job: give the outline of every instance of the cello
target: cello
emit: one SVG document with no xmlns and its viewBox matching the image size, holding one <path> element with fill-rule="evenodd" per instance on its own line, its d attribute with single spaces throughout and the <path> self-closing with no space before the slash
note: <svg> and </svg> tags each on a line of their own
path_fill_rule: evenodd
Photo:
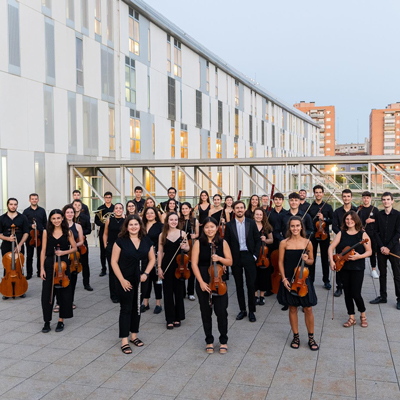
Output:
<svg viewBox="0 0 400 400">
<path fill-rule="evenodd" d="M 224 271 L 223 267 L 216 262 L 218 261 L 213 261 L 211 257 L 210 267 L 208 271 L 210 276 L 210 281 L 209 286 L 211 290 L 212 296 L 222 296 L 227 292 L 227 288 L 226 283 L 222 278 Z M 216 254 L 216 246 L 214 240 L 212 244 L 210 244 L 212 256 Z"/>
<path fill-rule="evenodd" d="M 12 298 L 19 297 L 25 294 L 28 288 L 28 283 L 24 275 L 22 270 L 24 262 L 24 257 L 18 250 L 18 257 L 16 257 L 15 248 L 15 244 L 17 240 L 15 235 L 15 231 L 16 227 L 13 223 L 11 226 L 11 234 L 14 238 L 11 251 L 5 254 L 2 259 L 3 266 L 5 270 L 5 274 L 0 284 L 0 292 L 3 296 Z"/>
<path fill-rule="evenodd" d="M 274 270 L 271 276 L 272 290 L 273 294 L 277 294 L 279 289 L 281 279 L 281 275 L 279 271 L 279 250 L 277 249 L 271 252 L 270 261 L 274 269 Z"/>
<path fill-rule="evenodd" d="M 265 269 L 269 267 L 270 263 L 270 262 L 267 256 L 268 256 L 268 252 L 269 250 L 265 242 L 263 240 L 262 242 L 259 256 L 256 266 L 262 269 Z M 264 231 L 262 231 L 262 236 L 265 236 Z"/>
</svg>

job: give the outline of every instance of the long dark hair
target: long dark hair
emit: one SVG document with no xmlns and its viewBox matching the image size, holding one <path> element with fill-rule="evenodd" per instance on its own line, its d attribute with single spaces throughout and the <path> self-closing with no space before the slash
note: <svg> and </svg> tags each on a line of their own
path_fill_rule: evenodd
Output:
<svg viewBox="0 0 400 400">
<path fill-rule="evenodd" d="M 286 238 L 290 239 L 292 236 L 292 234 L 290 230 L 290 223 L 293 221 L 299 221 L 301 225 L 301 231 L 300 233 L 301 237 L 306 238 L 306 236 L 304 224 L 300 216 L 291 216 L 287 224 L 287 227 Z"/>
<path fill-rule="evenodd" d="M 174 199 L 168 199 L 166 203 L 166 208 L 165 206 L 166 210 L 164 210 L 168 213 L 170 212 L 169 210 L 169 206 L 170 202 L 174 202 L 175 204 L 174 212 L 178 213 L 178 202 Z"/>
<path fill-rule="evenodd" d="M 53 209 L 50 213 L 49 215 L 46 229 L 48 233 L 48 235 L 53 235 L 54 231 L 54 226 L 52 222 L 51 221 L 51 217 L 56 214 L 57 214 L 61 215 L 63 219 L 61 225 L 63 235 L 67 235 L 68 236 L 70 230 L 69 227 L 67 220 L 65 219 L 63 211 L 59 209 Z"/>
<path fill-rule="evenodd" d="M 229 195 L 228 194 L 225 198 L 225 200 L 223 208 L 225 210 L 227 206 L 226 201 L 226 200 L 230 198 L 231 200 L 232 198 L 232 206 L 233 204 L 233 197 Z"/>
<path fill-rule="evenodd" d="M 178 217 L 178 224 L 179 222 L 179 217 L 177 212 L 170 212 L 168 213 L 167 213 L 164 223 L 163 229 L 161 235 L 161 244 L 164 245 L 165 245 L 167 235 L 170 228 L 169 225 L 169 220 L 170 216 L 175 215 Z M 178 226 L 177 228 L 179 229 Z"/>
<path fill-rule="evenodd" d="M 142 220 L 145 227 L 148 222 L 147 217 L 146 215 L 148 210 L 153 210 L 155 214 L 155 221 L 161 223 L 158 211 L 155 207 L 148 207 L 143 210 Z"/>
<path fill-rule="evenodd" d="M 193 207 L 192 206 L 189 202 L 183 202 L 180 207 L 180 211 L 179 222 L 178 227 L 179 225 L 179 229 L 183 229 L 186 225 L 186 222 L 185 217 L 182 212 L 182 208 L 183 206 L 187 206 L 189 209 L 189 216 L 188 223 L 192 224 L 192 218 L 191 216 Z"/>
<path fill-rule="evenodd" d="M 125 207 L 127 215 L 134 215 L 138 213 L 138 210 L 136 205 L 134 201 L 133 200 L 129 200 L 126 204 L 126 209 Z M 135 208 L 135 210 L 134 214 L 130 214 L 128 210 L 128 206 L 129 204 L 133 204 Z"/>
<path fill-rule="evenodd" d="M 253 194 L 250 199 L 249 203 L 248 204 L 247 210 L 251 211 L 252 209 L 252 205 L 251 203 L 253 198 L 256 197 L 257 197 L 258 201 L 258 203 L 257 207 L 260 207 L 260 199 L 258 195 L 254 194 Z"/>
<path fill-rule="evenodd" d="M 201 191 L 200 193 L 198 206 L 201 206 L 199 205 L 203 203 L 202 202 L 201 198 L 202 194 L 206 194 L 207 196 L 207 200 L 205 201 L 209 204 L 210 204 L 210 200 L 208 192 L 205 190 Z"/>
<path fill-rule="evenodd" d="M 263 213 L 263 217 L 261 222 L 263 231 L 264 231 L 265 235 L 266 235 L 274 230 L 269 222 L 268 217 L 266 213 L 263 208 L 259 207 L 257 207 L 254 211 L 254 215 L 256 211 L 260 211 Z"/>
<path fill-rule="evenodd" d="M 138 238 L 141 240 L 147 233 L 145 229 L 142 221 L 140 217 L 136 214 L 129 214 L 125 219 L 120 232 L 118 235 L 119 238 L 129 238 L 129 234 L 128 227 L 130 221 L 133 220 L 139 221 L 138 222 L 140 226 L 140 229 L 138 233 Z"/>
<path fill-rule="evenodd" d="M 223 240 L 220 236 L 218 228 L 219 225 L 216 219 L 212 217 L 208 217 L 204 220 L 203 225 L 203 229 L 199 239 L 200 243 L 204 244 L 208 244 L 208 238 L 204 231 L 204 228 L 207 223 L 213 223 L 217 228 L 217 230 L 214 239 L 213 239 L 216 245 L 222 244 Z"/>
<path fill-rule="evenodd" d="M 362 222 L 360 218 L 355 211 L 351 210 L 344 214 L 342 221 L 341 228 L 342 231 L 347 231 L 348 229 L 347 225 L 345 219 L 346 221 L 347 216 L 351 216 L 352 219 L 355 223 L 355 228 L 358 233 L 362 228 Z"/>
<path fill-rule="evenodd" d="M 66 212 L 68 209 L 72 209 L 74 213 L 74 217 L 73 220 L 74 224 L 76 220 L 75 214 L 75 211 L 73 207 L 73 206 L 72 202 L 71 204 L 68 204 L 63 207 L 62 212 L 63 215 L 65 220 L 66 220 L 65 216 Z"/>
</svg>

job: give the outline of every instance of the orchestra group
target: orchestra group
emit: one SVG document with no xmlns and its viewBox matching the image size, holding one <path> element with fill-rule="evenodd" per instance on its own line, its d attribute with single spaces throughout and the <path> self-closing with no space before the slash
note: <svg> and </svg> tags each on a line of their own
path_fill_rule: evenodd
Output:
<svg viewBox="0 0 400 400">
<path fill-rule="evenodd" d="M 138 337 L 141 314 L 150 310 L 149 300 L 153 289 L 156 302 L 153 313 L 165 313 L 166 330 L 178 329 L 185 319 L 185 297 L 192 301 L 198 299 L 205 337 L 206 353 L 213 353 L 212 314 L 216 315 L 219 334 L 219 351 L 222 355 L 228 351 L 228 295 L 226 281 L 233 275 L 238 303 L 236 320 L 256 321 L 256 307 L 265 305 L 265 297 L 275 295 L 283 310 L 289 310 L 289 322 L 294 335 L 290 346 L 297 350 L 300 346 L 298 319 L 299 307 L 304 313 L 309 350 L 315 351 L 320 348 L 314 337 L 314 321 L 313 308 L 318 302 L 314 286 L 318 247 L 321 260 L 323 289 L 332 290 L 331 276 L 336 277 L 335 298 L 343 294 L 349 319 L 342 325 L 347 328 L 356 325 L 355 306 L 360 314 L 360 327 L 368 327 L 365 304 L 362 293 L 366 257 L 370 258 L 371 276 L 379 279 L 380 293 L 370 304 L 387 303 L 387 267 L 389 261 L 392 268 L 397 304 L 400 311 L 400 212 L 393 208 L 394 199 L 390 192 L 381 195 L 381 210 L 371 204 L 371 192 L 362 192 L 362 205 L 353 206 L 352 192 L 348 189 L 341 191 L 343 205 L 334 211 L 320 184 L 313 187 L 313 201 L 308 204 L 306 191 L 292 192 L 288 197 L 289 210 L 283 208 L 284 194 L 252 195 L 247 206 L 242 200 L 216 194 L 211 199 L 207 191 L 201 191 L 198 205 L 176 201 L 176 188 L 168 188 L 168 200 L 157 206 L 153 198 L 142 199 L 143 189 L 139 186 L 135 188 L 135 197 L 126 204 L 114 203 L 111 191 L 104 194 L 104 202 L 95 213 L 100 249 L 100 277 L 108 276 L 109 295 L 112 302 L 120 304 L 119 331 L 122 353 L 132 354 L 131 344 L 140 348 L 145 343 Z M 74 190 L 72 203 L 51 211 L 48 216 L 39 203 L 39 196 L 34 193 L 29 196 L 30 206 L 19 214 L 17 198 L 8 198 L 7 211 L 0 218 L 0 234 L 4 273 L 0 286 L 3 300 L 25 296 L 29 281 L 35 273 L 42 279 L 41 301 L 44 321 L 43 333 L 50 332 L 53 313 L 59 314 L 55 332 L 64 330 L 64 320 L 73 317 L 75 288 L 81 271 L 84 289 L 91 292 L 88 242 L 86 238 L 92 232 L 88 206 L 82 203 L 79 190 Z M 26 246 L 26 275 L 22 274 Z M 331 242 L 330 225 L 335 235 Z M 32 264 L 36 257 L 36 269 Z"/>
</svg>

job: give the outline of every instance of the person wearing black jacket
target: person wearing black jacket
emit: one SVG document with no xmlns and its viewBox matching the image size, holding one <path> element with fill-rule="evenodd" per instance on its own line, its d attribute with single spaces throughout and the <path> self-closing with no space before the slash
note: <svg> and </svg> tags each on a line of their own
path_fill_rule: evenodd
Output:
<svg viewBox="0 0 400 400">
<path fill-rule="evenodd" d="M 114 211 L 114 206 L 112 203 L 112 193 L 107 191 L 104 195 L 104 199 L 105 203 L 98 207 L 95 218 L 95 224 L 100 227 L 98 236 L 100 245 L 100 251 L 101 271 L 100 275 L 101 277 L 106 275 L 107 268 L 106 265 L 106 253 L 104 245 L 103 237 L 105 224 L 106 220 L 108 219 L 106 215 Z"/>
<path fill-rule="evenodd" d="M 344 221 L 343 220 L 343 216 L 349 211 L 353 211 L 357 212 L 357 208 L 352 205 L 352 193 L 350 189 L 343 189 L 342 194 L 343 206 L 339 207 L 334 211 L 332 223 L 332 229 L 335 234 L 338 234 Z M 336 271 L 336 283 L 337 289 L 334 294 L 335 297 L 341 297 L 343 290 L 343 283 L 341 277 L 340 271 Z"/>
<path fill-rule="evenodd" d="M 371 200 L 372 196 L 370 192 L 366 191 L 362 193 L 362 205 L 359 209 L 358 214 L 361 220 L 366 233 L 367 233 L 371 240 L 372 254 L 370 257 L 371 271 L 371 276 L 376 279 L 378 279 L 379 275 L 376 269 L 377 263 L 377 248 L 374 231 L 375 223 L 378 217 L 379 211 L 376 207 L 371 204 Z"/>
<path fill-rule="evenodd" d="M 82 202 L 81 197 L 81 192 L 78 190 L 76 189 L 72 192 L 73 196 L 73 200 L 81 200 L 82 204 L 82 213 L 89 217 L 90 219 L 90 213 L 87 205 Z"/>
<path fill-rule="evenodd" d="M 84 244 L 87 250 L 84 255 L 80 249 L 77 250 L 80 252 L 80 261 L 82 265 L 82 271 L 83 283 L 85 290 L 94 291 L 90 284 L 90 279 L 89 256 L 89 249 L 88 245 L 87 238 L 90 234 L 92 230 L 91 227 L 90 219 L 83 211 L 82 207 L 83 203 L 78 199 L 73 201 L 73 207 L 75 211 L 75 222 L 81 225 L 84 237 L 85 237 Z"/>
<path fill-rule="evenodd" d="M 167 205 L 168 201 L 172 199 L 177 201 L 178 210 L 180 207 L 180 202 L 176 200 L 176 195 L 177 192 L 175 188 L 174 187 L 170 187 L 168 190 L 168 200 L 164 202 L 160 203 L 161 208 L 163 212 L 167 212 Z"/>
<path fill-rule="evenodd" d="M 389 192 L 384 192 L 381 198 L 384 208 L 379 212 L 378 217 L 375 223 L 375 235 L 378 251 L 378 266 L 380 274 L 379 280 L 380 286 L 380 296 L 369 302 L 372 304 L 387 303 L 387 261 L 390 261 L 392 268 L 395 287 L 395 291 L 397 299 L 397 309 L 400 310 L 400 259 L 398 258 L 400 255 L 400 212 L 393 208 L 393 195 Z"/>
<path fill-rule="evenodd" d="M 305 213 L 307 212 L 310 205 L 311 204 L 306 201 L 307 195 L 307 193 L 305 189 L 301 189 L 299 192 L 300 200 L 299 210 Z"/>
<path fill-rule="evenodd" d="M 280 215 L 284 214 L 288 211 L 284 209 L 282 205 L 283 205 L 284 197 L 282 193 L 277 193 L 273 195 L 274 208 L 272 208 L 268 216 L 269 223 L 270 223 L 273 229 L 273 232 L 280 229 Z M 279 247 L 279 241 L 274 235 L 274 242 L 272 246 L 271 247 L 271 252 Z"/>
<path fill-rule="evenodd" d="M 132 200 L 136 206 L 136 213 L 140 214 L 141 213 L 143 209 L 145 204 L 145 200 L 142 197 L 143 192 L 143 188 L 140 186 L 136 186 L 134 191 L 135 193 L 135 198 Z"/>
<path fill-rule="evenodd" d="M 310 278 L 314 283 L 315 277 L 315 268 L 318 245 L 320 246 L 320 250 L 322 266 L 324 287 L 325 289 L 330 290 L 331 286 L 329 278 L 329 270 L 330 268 L 329 263 L 328 250 L 330 242 L 329 231 L 329 227 L 332 223 L 333 215 L 333 210 L 331 206 L 322 201 L 324 194 L 324 189 L 321 185 L 317 185 L 312 188 L 316 200 L 312 204 L 308 212 L 312 219 L 313 220 L 314 230 L 311 240 L 313 246 L 314 258 L 314 263 L 310 267 Z M 314 237 L 317 230 L 316 224 L 318 221 L 326 223 L 325 230 L 328 236 L 326 240 L 318 240 Z"/>
<path fill-rule="evenodd" d="M 256 318 L 254 313 L 256 309 L 254 293 L 255 293 L 256 266 L 256 261 L 259 255 L 261 246 L 261 238 L 254 220 L 249 219 L 244 216 L 246 209 L 244 202 L 240 201 L 236 201 L 233 205 L 235 215 L 235 219 L 227 224 L 224 238 L 230 246 L 233 258 L 232 270 L 235 281 L 237 295 L 240 311 L 235 319 L 240 320 L 247 316 L 244 290 L 243 269 L 245 273 L 248 296 L 249 318 L 250 322 L 255 322 Z"/>
<path fill-rule="evenodd" d="M 25 209 L 22 214 L 27 217 L 30 229 L 37 229 L 38 233 L 38 238 L 40 239 L 45 228 L 47 224 L 47 217 L 45 209 L 38 205 L 39 197 L 37 193 L 32 193 L 29 197 L 29 201 L 31 206 Z M 27 257 L 26 266 L 27 270 L 26 279 L 28 280 L 32 278 L 33 272 L 33 259 L 36 245 L 31 246 L 29 243 L 30 239 L 25 242 L 27 253 Z M 36 270 L 37 277 L 40 277 L 40 261 L 41 245 L 37 246 L 36 253 L 37 263 L 36 267 L 37 271 Z"/>
</svg>

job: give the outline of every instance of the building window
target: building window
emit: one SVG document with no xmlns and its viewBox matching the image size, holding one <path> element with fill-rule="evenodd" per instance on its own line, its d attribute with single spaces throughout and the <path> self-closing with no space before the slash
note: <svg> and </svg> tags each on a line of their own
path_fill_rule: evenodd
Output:
<svg viewBox="0 0 400 400">
<path fill-rule="evenodd" d="M 98 156 L 98 106 L 97 99 L 92 98 L 84 96 L 83 99 L 83 151 L 85 155 Z"/>
<path fill-rule="evenodd" d="M 239 110 L 237 109 L 235 109 L 235 137 L 239 137 Z"/>
<path fill-rule="evenodd" d="M 265 124 L 263 120 L 261 123 L 261 144 L 264 145 L 265 145 Z"/>
<path fill-rule="evenodd" d="M 253 126 L 252 115 L 249 115 L 249 139 L 250 143 L 253 143 Z"/>
<path fill-rule="evenodd" d="M 66 0 L 66 19 L 72 22 L 72 27 L 74 24 L 74 0 Z M 68 23 L 68 21 L 67 20 L 67 25 Z"/>
<path fill-rule="evenodd" d="M 44 122 L 45 144 L 45 152 L 54 152 L 54 116 L 53 93 L 53 88 L 50 86 L 44 85 Z"/>
<path fill-rule="evenodd" d="M 212 190 L 212 181 L 211 183 L 212 177 L 212 173 L 209 169 L 208 175 L 209 179 L 208 180 L 209 185 L 209 189 L 208 191 L 211 196 Z"/>
<path fill-rule="evenodd" d="M 167 34 L 167 72 L 171 72 L 171 38 L 169 34 Z"/>
<path fill-rule="evenodd" d="M 95 0 L 95 34 L 101 37 L 101 0 Z"/>
<path fill-rule="evenodd" d="M 55 85 L 55 50 L 54 27 L 54 23 L 52 19 L 45 18 L 45 39 L 46 71 L 46 83 L 53 85 Z"/>
<path fill-rule="evenodd" d="M 217 133 L 216 148 L 216 157 L 218 158 L 222 158 L 222 143 L 221 134 Z"/>
<path fill-rule="evenodd" d="M 196 127 L 201 128 L 202 128 L 202 92 L 197 90 L 196 91 Z"/>
<path fill-rule="evenodd" d="M 276 147 L 275 144 L 275 125 L 272 125 L 272 146 L 270 147 L 274 148 Z"/>
<path fill-rule="evenodd" d="M 171 121 L 171 158 L 175 158 L 175 126 L 174 121 Z"/>
<path fill-rule="evenodd" d="M 88 19 L 88 0 L 81 0 L 81 22 L 82 28 L 88 29 L 88 24 L 89 26 Z"/>
<path fill-rule="evenodd" d="M 181 158 L 188 158 L 188 138 L 187 125 L 185 124 L 181 124 Z"/>
<path fill-rule="evenodd" d="M 222 134 L 223 132 L 223 106 L 222 101 L 218 101 L 218 133 Z"/>
<path fill-rule="evenodd" d="M 215 73 L 215 96 L 217 99 L 218 95 L 218 70 L 216 66 Z"/>
<path fill-rule="evenodd" d="M 238 107 L 239 105 L 239 81 L 237 80 L 235 80 L 235 106 Z"/>
<path fill-rule="evenodd" d="M 140 142 L 141 136 L 140 118 L 140 113 L 137 111 L 131 109 L 130 112 L 130 151 L 131 153 L 140 154 L 141 152 L 141 146 Z"/>
<path fill-rule="evenodd" d="M 265 120 L 268 121 L 269 119 L 269 111 L 268 113 L 269 108 L 269 104 L 270 103 L 266 102 L 265 115 Z"/>
<path fill-rule="evenodd" d="M 50 10 L 51 10 L 52 6 L 51 4 L 51 0 L 42 0 L 42 7 L 44 7 Z"/>
<path fill-rule="evenodd" d="M 181 54 L 181 42 L 175 39 L 174 40 L 174 75 L 180 77 L 182 76 L 182 71 L 181 67 L 182 63 Z"/>
<path fill-rule="evenodd" d="M 20 45 L 19 22 L 19 4 L 14 0 L 9 0 L 8 9 L 8 34 L 9 56 L 9 72 L 17 74 L 21 74 L 20 67 Z"/>
<path fill-rule="evenodd" d="M 209 92 L 210 86 L 209 79 L 210 81 L 210 76 L 209 61 L 206 61 L 206 88 L 207 92 Z"/>
<path fill-rule="evenodd" d="M 235 138 L 234 145 L 234 158 L 238 158 L 238 145 L 237 138 Z"/>
<path fill-rule="evenodd" d="M 76 84 L 77 82 L 77 86 L 83 87 L 84 82 L 83 81 L 83 42 L 81 38 L 76 37 L 76 63 L 77 79 Z"/>
<path fill-rule="evenodd" d="M 252 158 L 253 158 L 253 153 L 254 155 L 253 150 L 253 146 L 250 146 L 249 151 L 249 157 Z"/>
<path fill-rule="evenodd" d="M 210 158 L 211 158 L 211 143 L 210 132 L 208 132 L 207 145 L 207 157 Z"/>
<path fill-rule="evenodd" d="M 153 155 L 155 155 L 156 140 L 155 137 L 155 123 L 153 123 L 152 128 L 152 143 Z"/>
<path fill-rule="evenodd" d="M 112 101 L 114 100 L 114 52 L 110 49 L 102 45 L 101 52 L 101 79 L 103 100 Z"/>
<path fill-rule="evenodd" d="M 115 110 L 113 107 L 109 106 L 109 150 L 111 151 L 115 151 Z"/>
<path fill-rule="evenodd" d="M 275 108 L 273 103 L 271 106 L 271 122 L 274 123 L 275 117 L 274 119 Z"/>
<path fill-rule="evenodd" d="M 176 118 L 176 96 L 175 79 L 168 77 L 168 119 L 173 120 L 177 119 Z"/>
<path fill-rule="evenodd" d="M 70 154 L 76 154 L 77 150 L 77 129 L 76 106 L 76 93 L 68 92 L 68 145 Z"/>
<path fill-rule="evenodd" d="M 219 188 L 222 188 L 222 167 L 218 167 L 217 176 L 217 184 Z M 219 192 L 217 193 L 222 194 L 220 190 L 217 191 Z"/>
<path fill-rule="evenodd" d="M 129 57 L 125 56 L 125 93 L 126 101 L 132 103 L 136 103 L 136 79 L 135 60 L 129 58 Z"/>
<path fill-rule="evenodd" d="M 146 170 L 145 175 L 146 190 L 150 193 L 150 195 L 154 197 L 155 195 L 155 179 L 154 177 L 155 173 L 155 169 L 151 170 L 150 171 Z"/>
<path fill-rule="evenodd" d="M 129 51 L 134 54 L 139 55 L 140 46 L 139 45 L 140 38 L 139 33 L 139 13 L 131 8 L 129 8 Z"/>
<path fill-rule="evenodd" d="M 113 42 L 113 0 L 107 0 L 107 39 L 109 42 Z"/>
</svg>

